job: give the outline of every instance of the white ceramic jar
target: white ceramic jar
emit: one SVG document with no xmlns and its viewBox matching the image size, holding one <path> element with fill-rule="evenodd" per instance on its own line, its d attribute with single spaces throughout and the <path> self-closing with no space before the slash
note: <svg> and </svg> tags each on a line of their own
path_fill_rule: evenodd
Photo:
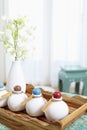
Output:
<svg viewBox="0 0 87 130">
<path fill-rule="evenodd" d="M 48 120 L 52 121 L 56 121 L 62 119 L 68 115 L 69 111 L 68 105 L 62 100 L 62 97 L 60 92 L 56 91 L 55 93 L 54 91 L 52 98 L 52 102 L 49 106 L 45 112 L 45 115 Z"/>
<path fill-rule="evenodd" d="M 34 88 L 32 92 L 32 99 L 31 100 L 27 102 L 26 107 L 26 112 L 31 116 L 37 117 L 43 115 L 44 113 L 42 111 L 43 106 L 45 105 L 47 101 L 46 100 L 46 99 L 42 97 L 42 94 L 40 89 L 38 88 Z"/>
<path fill-rule="evenodd" d="M 2 96 L 7 93 L 9 92 L 7 91 L 5 86 L 0 82 L 0 97 L 1 98 L 0 101 L 0 107 L 5 107 L 7 104 L 7 100 L 8 98 L 7 97 L 2 99 L 1 95 Z"/>
<path fill-rule="evenodd" d="M 15 85 L 14 90 L 11 96 L 9 96 L 7 104 L 8 104 L 8 107 L 10 110 L 15 112 L 24 110 L 25 109 L 25 105 L 20 104 L 27 98 L 28 98 L 26 94 L 21 91 L 21 87 L 20 86 L 16 86 Z"/>
</svg>

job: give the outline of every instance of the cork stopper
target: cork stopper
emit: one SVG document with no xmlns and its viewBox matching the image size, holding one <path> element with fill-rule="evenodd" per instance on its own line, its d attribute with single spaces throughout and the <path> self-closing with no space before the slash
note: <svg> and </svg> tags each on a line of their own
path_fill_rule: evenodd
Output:
<svg viewBox="0 0 87 130">
<path fill-rule="evenodd" d="M 42 95 L 41 90 L 38 88 L 34 88 L 32 92 L 32 94 L 34 97 L 38 97 Z"/>
<path fill-rule="evenodd" d="M 12 92 L 17 93 L 22 93 L 21 88 L 21 86 L 17 85 L 14 87 L 14 91 Z"/>
<path fill-rule="evenodd" d="M 5 89 L 5 88 L 2 82 L 0 82 L 0 91 Z"/>
<path fill-rule="evenodd" d="M 60 92 L 58 91 L 57 91 L 53 93 L 52 100 L 57 101 L 55 100 L 61 101 L 62 100 L 62 96 Z"/>
</svg>

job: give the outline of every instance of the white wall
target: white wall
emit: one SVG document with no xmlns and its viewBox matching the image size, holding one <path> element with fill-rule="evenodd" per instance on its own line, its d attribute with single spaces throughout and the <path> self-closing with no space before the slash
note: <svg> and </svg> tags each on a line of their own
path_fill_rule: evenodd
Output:
<svg viewBox="0 0 87 130">
<path fill-rule="evenodd" d="M 69 32 L 72 27 L 70 23 L 69 27 L 68 27 L 68 35 L 67 35 L 67 38 L 66 38 L 66 34 L 65 33 L 67 32 L 61 34 L 61 36 L 64 34 L 64 36 L 63 37 L 58 37 L 58 41 L 56 39 L 55 37 L 57 35 L 58 36 L 60 35 L 60 32 L 61 32 L 61 27 L 62 27 L 62 32 L 64 32 L 64 27 L 65 27 L 65 30 L 67 30 L 66 28 L 66 26 L 63 26 L 63 24 L 65 25 L 65 22 L 66 22 L 66 25 L 68 26 L 67 24 L 67 21 L 64 13 L 64 7 L 63 10 L 62 9 L 61 7 L 59 11 L 58 10 L 56 10 L 57 8 L 55 8 L 55 6 L 53 6 L 53 8 L 52 8 L 52 5 L 53 3 L 52 2 L 54 2 L 54 0 L 44 0 L 43 4 L 44 4 L 44 8 L 45 8 L 45 10 L 42 8 L 43 6 L 40 6 L 42 10 L 43 9 L 45 11 L 42 11 L 43 13 L 42 13 L 43 15 L 40 16 L 39 14 L 38 17 L 37 17 L 37 15 L 36 16 L 38 20 L 38 17 L 41 17 L 41 19 L 43 22 L 41 23 L 42 28 L 42 34 L 40 35 L 41 38 L 40 43 L 42 43 L 42 46 L 41 46 L 42 50 L 40 49 L 41 50 L 42 61 L 37 63 L 37 62 L 33 62 L 31 63 L 28 61 L 28 64 L 27 64 L 27 61 L 25 61 L 25 63 L 22 65 L 25 66 L 25 73 L 27 78 L 26 78 L 28 82 L 28 79 L 30 79 L 30 81 L 34 80 L 35 81 L 40 81 L 41 78 L 41 83 L 44 83 L 45 81 L 48 82 L 50 84 L 50 81 L 52 85 L 55 85 L 55 87 L 58 80 L 58 71 L 60 70 L 58 69 L 60 64 L 61 65 L 62 63 L 61 61 L 59 61 L 59 57 L 60 57 L 60 60 L 61 60 L 61 56 L 59 54 L 61 54 L 61 55 L 64 54 L 64 59 L 67 60 L 69 58 L 72 60 L 72 58 L 70 58 L 70 55 L 68 55 L 68 51 L 70 52 L 70 54 L 74 54 L 75 55 L 75 58 L 74 59 L 77 57 L 77 54 L 75 54 L 74 52 L 76 48 L 71 46 L 71 44 L 68 44 L 68 46 L 67 46 L 67 44 L 65 44 L 65 47 L 60 42 L 58 42 L 60 38 L 60 41 L 64 41 L 64 44 L 66 39 L 66 43 L 67 43 L 68 40 L 68 43 L 72 43 L 73 42 L 75 44 L 75 42 L 73 42 L 73 35 L 70 34 L 73 32 L 71 31 L 71 33 L 69 34 Z M 79 39 L 78 38 L 79 42 L 78 43 L 79 45 L 78 46 L 79 48 L 78 54 L 79 54 L 79 60 L 78 63 L 80 63 L 82 66 L 84 65 L 85 67 L 87 67 L 87 0 L 80 0 L 80 2 L 82 2 L 83 4 L 81 4 L 81 7 L 85 9 L 82 9 L 81 17 L 80 17 L 80 14 L 79 17 L 82 18 L 80 20 L 81 21 L 81 28 L 80 28 L 81 30 L 80 30 L 81 32 L 80 32 L 81 34 L 79 35 Z M 11 59 L 9 57 L 5 59 L 5 57 L 3 53 L 3 47 L 2 46 L 0 46 L 0 81 L 5 81 L 8 74 L 8 72 L 10 68 L 10 65 L 11 65 Z M 0 16 L 6 14 L 8 15 L 7 13 L 8 13 L 8 11 L 6 12 L 7 5 L 8 3 L 7 2 L 8 0 L 0 0 Z M 63 15 L 64 15 L 65 21 L 61 19 L 59 19 L 59 17 L 58 17 L 58 19 L 56 17 L 56 15 L 59 16 L 58 13 L 59 12 L 60 15 L 61 17 L 60 10 L 63 11 Z M 53 25 L 53 29 L 56 29 L 57 32 L 54 34 L 54 42 L 52 38 L 53 37 L 53 30 L 51 30 L 50 26 L 51 27 L 51 24 L 55 24 L 55 28 L 54 28 L 54 25 Z M 71 21 L 69 21 L 74 24 L 74 22 L 73 23 L 71 17 L 73 18 L 72 16 L 75 16 L 73 15 L 71 16 L 70 14 L 73 14 L 74 12 L 73 12 L 73 8 L 71 9 L 71 13 L 70 12 L 68 12 L 70 16 L 69 19 L 71 19 Z M 30 8 L 30 10 L 26 12 L 29 12 L 31 14 L 34 15 L 34 12 L 35 10 L 33 10 L 33 8 Z M 55 12 L 54 12 L 55 15 L 54 15 L 55 17 L 53 17 L 53 13 L 49 11 L 53 11 L 51 9 L 53 9 L 53 10 L 55 9 Z M 68 2 L 72 2 L 74 4 L 73 1 L 75 2 L 75 0 L 71 0 L 71 1 L 67 0 L 65 2 L 68 1 Z M 65 55 L 64 51 L 66 51 L 67 48 L 69 48 L 70 47 L 70 49 L 68 49 L 68 50 L 65 56 Z M 63 6 L 65 7 L 65 4 L 63 3 L 63 1 L 61 1 L 63 3 Z M 5 1 L 6 2 L 5 6 L 3 6 Z M 64 23 L 61 25 L 61 20 Z M 62 49 L 58 50 L 59 48 L 61 46 Z M 58 29 L 57 26 L 56 26 L 58 22 Z M 58 7 L 57 4 L 55 4 L 56 5 L 56 7 Z M 66 55 L 68 56 L 68 58 L 66 58 Z M 56 3 L 58 0 L 55 0 Z M 1 5 L 1 1 L 3 4 Z M 11 11 L 12 15 L 13 15 L 12 11 Z M 73 52 L 72 53 L 70 51 L 72 51 L 73 50 Z M 65 8 L 66 10 L 67 11 L 67 8 Z M 33 2 L 32 2 L 32 5 L 33 5 Z M 16 12 L 18 14 L 18 11 Z M 35 12 L 35 14 L 38 14 Z M 66 14 L 68 15 L 66 11 Z M 52 20 L 52 17 L 53 17 L 53 20 Z M 79 22 L 79 19 L 78 19 L 78 22 Z M 52 23 L 50 22 L 52 20 Z M 60 24 L 59 24 L 59 21 L 60 21 Z M 74 36 L 76 36 L 75 33 Z M 64 36 L 65 36 L 65 39 L 64 39 Z M 53 50 L 53 47 L 54 47 L 54 50 Z M 30 73 L 30 70 L 32 73 Z M 35 74 L 35 71 L 36 71 L 36 74 Z M 76 1 L 77 3 L 79 0 L 78 1 Z M 68 6 L 70 8 L 70 6 Z M 18 8 L 18 10 L 20 9 Z M 55 23 L 53 23 L 55 21 Z M 41 37 L 41 35 L 43 36 Z M 5 70 L 7 71 L 5 72 Z M 59 7 L 60 7 L 60 4 Z M 32 7 L 32 6 L 29 6 Z M 78 24 L 75 24 L 78 25 Z M 59 30 L 60 27 L 60 30 Z M 56 48 L 55 48 L 56 45 Z M 64 50 L 63 47 L 64 47 Z M 61 52 L 61 53 L 58 53 Z M 5 63 L 6 60 L 6 63 Z M 27 70 L 28 67 L 28 70 Z M 29 70 L 29 73 L 28 73 Z M 14 4 L 13 5 L 14 6 Z M 24 7 L 24 5 L 23 6 Z M 36 22 L 36 20 L 35 21 Z M 69 37 L 69 39 L 68 38 Z"/>
<path fill-rule="evenodd" d="M 3 45 L 0 43 L 0 82 L 5 82 L 5 58 Z M 4 0 L 0 0 L 0 20 L 1 22 L 1 17 L 4 13 L 4 9 L 3 11 L 4 7 Z M 2 29 L 2 27 L 0 23 L 0 32 Z"/>
<path fill-rule="evenodd" d="M 2 46 L 0 42 L 0 82 L 5 82 L 5 57 L 3 52 L 4 52 L 3 46 Z"/>
</svg>

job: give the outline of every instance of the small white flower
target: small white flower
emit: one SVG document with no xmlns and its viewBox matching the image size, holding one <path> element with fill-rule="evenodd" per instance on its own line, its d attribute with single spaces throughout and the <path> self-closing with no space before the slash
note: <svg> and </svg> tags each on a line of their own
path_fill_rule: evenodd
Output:
<svg viewBox="0 0 87 130">
<path fill-rule="evenodd" d="M 0 39 L 2 43 L 3 43 L 6 50 L 6 52 L 10 53 L 13 56 L 14 60 L 25 59 L 27 55 L 28 51 L 28 50 L 32 50 L 33 49 L 31 45 L 32 43 L 33 45 L 32 38 L 33 40 L 33 36 L 35 29 L 36 28 L 32 26 L 29 20 L 29 23 L 26 17 L 18 17 L 20 18 L 13 19 L 9 19 L 5 21 L 5 25 L 3 29 L 5 29 L 2 31 L 4 32 L 0 34 Z"/>
</svg>

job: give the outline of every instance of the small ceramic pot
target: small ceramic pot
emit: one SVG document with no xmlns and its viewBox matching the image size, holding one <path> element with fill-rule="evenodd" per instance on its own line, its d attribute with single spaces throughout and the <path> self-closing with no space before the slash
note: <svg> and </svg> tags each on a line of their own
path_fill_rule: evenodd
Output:
<svg viewBox="0 0 87 130">
<path fill-rule="evenodd" d="M 57 91 L 58 92 L 54 92 L 52 98 L 52 102 L 49 106 L 45 112 L 45 115 L 48 120 L 52 121 L 56 121 L 62 119 L 68 115 L 69 111 L 68 105 L 62 100 L 62 98 L 61 93 Z"/>
<path fill-rule="evenodd" d="M 12 111 L 17 112 L 17 111 L 21 111 L 25 109 L 25 105 L 22 105 L 21 102 L 22 102 L 27 98 L 28 98 L 26 94 L 21 91 L 21 87 L 20 86 L 16 86 L 15 85 L 14 90 L 11 96 L 9 96 L 7 104 L 8 104 L 8 108 Z"/>
<path fill-rule="evenodd" d="M 37 117 L 43 115 L 44 114 L 41 109 L 42 109 L 42 108 L 46 103 L 47 102 L 45 98 L 42 97 L 42 94 L 40 89 L 38 88 L 34 88 L 32 92 L 32 99 L 31 100 L 27 102 L 26 107 L 26 112 L 31 116 Z"/>
<path fill-rule="evenodd" d="M 8 93 L 8 92 L 3 84 L 0 82 L 0 97 L 1 98 L 1 96 L 2 96 L 7 93 Z M 9 98 L 5 98 L 1 99 L 0 99 L 0 103 L 0 107 L 5 107 L 7 104 L 7 99 Z"/>
</svg>

